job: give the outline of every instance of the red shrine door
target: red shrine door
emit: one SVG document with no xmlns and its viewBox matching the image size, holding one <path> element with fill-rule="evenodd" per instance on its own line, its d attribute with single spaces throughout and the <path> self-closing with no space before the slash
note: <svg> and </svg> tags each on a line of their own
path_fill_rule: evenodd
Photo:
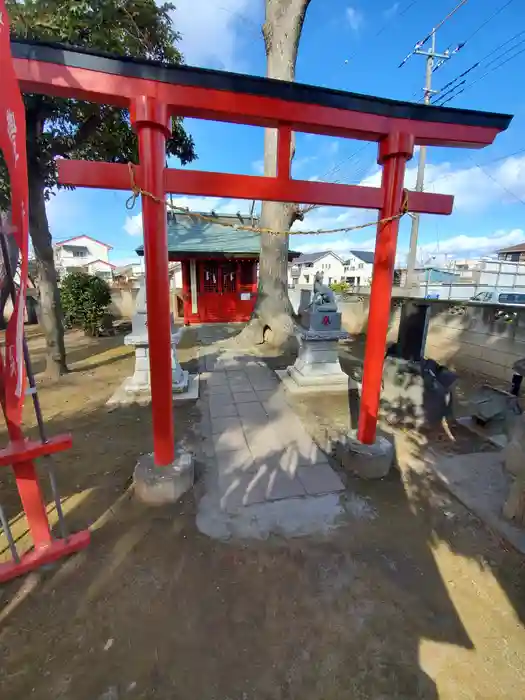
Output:
<svg viewBox="0 0 525 700">
<path fill-rule="evenodd" d="M 197 318 L 193 313 L 187 320 L 191 322 L 222 322 L 247 321 L 251 316 L 256 298 L 256 260 L 205 260 L 197 262 L 197 277 L 198 281 L 197 302 Z"/>
</svg>

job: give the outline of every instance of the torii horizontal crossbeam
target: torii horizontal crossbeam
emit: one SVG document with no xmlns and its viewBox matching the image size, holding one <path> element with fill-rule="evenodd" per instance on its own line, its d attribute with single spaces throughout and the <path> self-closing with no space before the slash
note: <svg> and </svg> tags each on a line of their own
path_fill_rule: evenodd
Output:
<svg viewBox="0 0 525 700">
<path fill-rule="evenodd" d="M 128 108 L 137 95 L 145 95 L 168 105 L 172 115 L 233 122 L 265 127 L 276 127 L 283 123 L 290 124 L 291 130 L 373 141 L 379 141 L 393 131 L 410 131 L 417 145 L 424 145 L 479 148 L 492 143 L 497 134 L 508 127 L 511 117 L 506 115 L 418 104 L 269 79 L 185 66 L 166 65 L 158 62 L 112 56 L 75 48 L 24 41 L 12 41 L 12 52 L 16 71 L 22 91 L 48 94 L 110 104 Z"/>
<path fill-rule="evenodd" d="M 165 192 L 187 196 L 191 195 L 266 201 L 294 202 L 306 204 L 372 209 L 380 210 L 383 204 L 382 188 L 288 179 L 283 190 L 283 181 L 276 178 L 176 169 L 165 169 L 164 174 Z M 69 160 L 64 159 L 58 162 L 59 182 L 64 185 L 105 189 L 130 190 L 130 173 L 127 165 Z M 422 192 L 408 191 L 408 210 L 415 213 L 451 214 L 453 205 L 453 196 Z M 140 166 L 134 166 L 136 181 L 140 186 L 142 182 L 142 171 Z"/>
</svg>

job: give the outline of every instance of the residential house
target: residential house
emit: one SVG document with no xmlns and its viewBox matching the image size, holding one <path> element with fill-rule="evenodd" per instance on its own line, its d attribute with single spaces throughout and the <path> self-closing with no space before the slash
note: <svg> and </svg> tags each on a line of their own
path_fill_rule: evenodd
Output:
<svg viewBox="0 0 525 700">
<path fill-rule="evenodd" d="M 96 275 L 109 281 L 112 279 L 115 266 L 109 262 L 109 252 L 112 246 L 85 235 L 80 235 L 57 243 L 53 246 L 55 265 L 59 279 L 74 270 L 81 269 L 91 274 Z"/>
<path fill-rule="evenodd" d="M 143 269 L 143 265 L 140 261 L 135 263 L 130 263 L 126 265 L 116 267 L 113 272 L 113 277 L 115 284 L 119 285 L 138 286 L 140 279 L 144 273 Z"/>
<path fill-rule="evenodd" d="M 351 250 L 345 260 L 344 265 L 344 271 L 343 280 L 352 286 L 368 286 L 371 281 L 373 269 L 374 251 Z"/>
<path fill-rule="evenodd" d="M 512 262 L 525 262 L 525 241 L 523 243 L 502 249 L 498 250 L 497 253 L 498 259 L 500 260 Z"/>
<path fill-rule="evenodd" d="M 313 285 L 314 279 L 318 272 L 323 273 L 323 280 L 325 284 L 330 284 L 334 282 L 341 282 L 344 278 L 344 260 L 331 251 L 322 251 L 322 252 L 307 254 L 302 254 L 295 258 L 292 265 L 288 268 L 288 279 L 289 285 Z"/>
</svg>

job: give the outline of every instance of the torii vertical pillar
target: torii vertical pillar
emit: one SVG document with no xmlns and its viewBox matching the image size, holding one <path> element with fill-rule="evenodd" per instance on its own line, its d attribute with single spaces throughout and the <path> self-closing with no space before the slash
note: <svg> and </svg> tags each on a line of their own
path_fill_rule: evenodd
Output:
<svg viewBox="0 0 525 700">
<path fill-rule="evenodd" d="M 134 472 L 135 492 L 141 500 L 152 505 L 159 505 L 176 502 L 194 484 L 194 466 L 192 454 L 175 448 L 172 402 L 172 382 L 169 273 L 168 268 L 167 219 L 165 199 L 165 175 L 166 141 L 170 134 L 170 116 L 168 106 L 151 97 L 139 95 L 131 103 L 131 120 L 138 136 L 141 169 L 142 207 L 146 280 L 147 322 L 149 349 L 154 455 L 144 455 L 139 459 Z"/>
<path fill-rule="evenodd" d="M 399 224 L 399 217 L 378 225 L 375 249 L 364 365 L 364 370 L 357 436 L 358 440 L 365 445 L 371 445 L 375 442 L 382 380 L 382 375 L 390 312 L 392 289 Z M 380 212 L 380 220 L 396 216 L 401 211 L 406 163 L 413 155 L 414 139 L 412 135 L 400 132 L 393 132 L 379 143 L 378 163 L 383 166 L 382 178 L 383 206 Z"/>
<path fill-rule="evenodd" d="M 174 459 L 174 432 L 172 406 L 171 346 L 167 229 L 167 217 L 165 199 L 164 173 L 166 154 L 166 141 L 170 134 L 170 119 L 167 105 L 147 96 L 138 96 L 132 105 L 131 119 L 138 136 L 139 158 L 142 168 L 142 188 L 153 196 L 142 195 L 142 209 L 146 279 L 147 323 L 150 363 L 154 457 L 154 463 L 158 468 L 170 465 Z"/>
</svg>

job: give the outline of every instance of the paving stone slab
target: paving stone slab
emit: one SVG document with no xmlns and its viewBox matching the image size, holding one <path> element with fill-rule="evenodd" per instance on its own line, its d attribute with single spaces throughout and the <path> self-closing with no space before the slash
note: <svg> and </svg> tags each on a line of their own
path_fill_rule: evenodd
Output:
<svg viewBox="0 0 525 700">
<path fill-rule="evenodd" d="M 232 403 L 222 402 L 216 402 L 210 405 L 210 412 L 211 418 L 227 417 L 234 416 L 238 416 L 236 405 Z"/>
<path fill-rule="evenodd" d="M 212 440 L 216 455 L 226 452 L 248 450 L 244 433 L 241 427 L 237 426 L 225 430 L 220 433 L 212 435 Z"/>
<path fill-rule="evenodd" d="M 228 384 L 223 385 L 208 385 L 204 391 L 204 395 L 208 397 L 216 395 L 226 396 L 230 397 L 231 402 L 231 392 L 230 388 Z"/>
<path fill-rule="evenodd" d="M 275 501 L 306 496 L 305 488 L 297 477 L 291 477 L 276 468 L 270 468 L 265 465 L 253 471 L 225 473 L 219 476 L 220 501 L 222 509 L 230 511 L 258 503 Z"/>
<path fill-rule="evenodd" d="M 337 473 L 327 464 L 317 464 L 312 466 L 302 466 L 298 467 L 296 476 L 304 487 L 307 494 L 314 496 L 333 492 L 337 492 L 345 490 L 345 486 Z"/>
<path fill-rule="evenodd" d="M 254 391 L 233 391 L 233 402 L 238 404 L 243 403 L 249 403 L 258 401 L 258 397 Z"/>
<path fill-rule="evenodd" d="M 286 443 L 285 439 L 275 433 L 272 423 L 267 423 L 266 425 L 244 426 L 248 447 L 255 459 L 262 458 L 269 458 L 274 455 L 279 456 L 284 452 Z"/>
<path fill-rule="evenodd" d="M 206 380 L 207 386 L 217 386 L 221 385 L 224 386 L 228 386 L 228 382 L 226 372 L 222 371 L 213 371 Z"/>
<path fill-rule="evenodd" d="M 280 383 L 277 379 L 261 377 L 259 378 L 249 378 L 251 384 L 254 389 L 259 391 L 266 390 L 275 390 L 275 388 L 280 386 Z"/>
<path fill-rule="evenodd" d="M 219 480 L 220 506 L 222 510 L 229 512 L 235 512 L 245 507 L 266 501 L 266 485 L 262 477 L 255 472 L 241 473 L 226 473 L 219 476 Z"/>
<path fill-rule="evenodd" d="M 242 428 L 241 422 L 239 416 L 233 416 L 229 417 L 223 417 L 211 418 L 211 434 L 213 435 L 221 433 L 226 430 L 238 427 L 238 428 Z"/>
<path fill-rule="evenodd" d="M 254 427 L 265 426 L 268 422 L 268 416 L 264 408 L 259 401 L 255 402 L 237 404 L 238 414 L 245 429 Z"/>
<path fill-rule="evenodd" d="M 217 463 L 219 475 L 227 473 L 239 472 L 240 473 L 257 470 L 257 466 L 254 461 L 253 457 L 247 447 L 229 452 L 221 452 L 217 454 Z"/>
<path fill-rule="evenodd" d="M 281 470 L 275 470 L 271 473 L 266 490 L 266 500 L 271 501 L 280 500 L 294 497 L 305 496 L 306 492 L 304 487 L 300 480 L 295 476 L 291 477 Z"/>
</svg>

